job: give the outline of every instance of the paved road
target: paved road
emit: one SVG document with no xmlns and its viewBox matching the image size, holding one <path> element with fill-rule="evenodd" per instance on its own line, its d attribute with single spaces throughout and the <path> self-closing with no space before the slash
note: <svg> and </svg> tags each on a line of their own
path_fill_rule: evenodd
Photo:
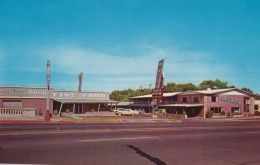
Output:
<svg viewBox="0 0 260 165">
<path fill-rule="evenodd" d="M 163 123 L 148 123 L 136 124 L 132 123 L 110 124 L 93 124 L 73 123 L 69 124 L 53 123 L 1 123 L 0 128 L 0 163 L 36 164 L 80 164 L 115 165 L 119 164 L 130 165 L 135 165 L 139 164 L 144 165 L 156 164 L 160 165 L 169 164 L 231 164 L 248 164 L 253 165 L 260 164 L 260 145 L 259 141 L 260 137 L 260 120 L 249 121 L 221 121 L 205 120 L 185 120 L 185 122 L 179 124 Z"/>
</svg>

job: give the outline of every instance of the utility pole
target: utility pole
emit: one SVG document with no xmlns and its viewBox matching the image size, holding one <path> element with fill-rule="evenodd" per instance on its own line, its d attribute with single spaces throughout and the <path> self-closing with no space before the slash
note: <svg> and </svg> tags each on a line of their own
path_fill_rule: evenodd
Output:
<svg viewBox="0 0 260 165">
<path fill-rule="evenodd" d="M 46 99 L 46 108 L 45 121 L 50 121 L 50 62 L 48 59 L 47 63 L 46 72 L 46 81 L 47 89 L 46 96 L 47 94 Z"/>
<path fill-rule="evenodd" d="M 78 92 L 81 92 L 82 83 L 83 77 L 83 73 L 81 72 L 78 77 L 79 81 Z"/>
</svg>

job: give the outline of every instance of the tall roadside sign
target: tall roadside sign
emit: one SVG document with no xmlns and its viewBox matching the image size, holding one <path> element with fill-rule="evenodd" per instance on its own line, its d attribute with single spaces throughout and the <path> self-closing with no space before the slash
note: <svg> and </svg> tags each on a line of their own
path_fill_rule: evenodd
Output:
<svg viewBox="0 0 260 165">
<path fill-rule="evenodd" d="M 162 101 L 163 97 L 163 93 L 164 93 L 163 89 L 164 85 L 164 77 L 163 73 L 164 59 L 163 59 L 158 62 L 157 76 L 156 74 L 156 77 L 155 88 L 153 89 L 152 96 L 153 99 L 151 103 L 152 107 L 152 114 L 154 114 L 154 111 L 156 107 L 157 109 L 157 105 Z"/>
</svg>

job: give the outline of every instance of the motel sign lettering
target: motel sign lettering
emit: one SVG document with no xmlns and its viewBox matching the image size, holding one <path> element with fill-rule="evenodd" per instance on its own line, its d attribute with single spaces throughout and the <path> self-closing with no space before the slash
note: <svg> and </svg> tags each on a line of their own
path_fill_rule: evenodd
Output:
<svg viewBox="0 0 260 165">
<path fill-rule="evenodd" d="M 221 101 L 224 102 L 232 104 L 236 104 L 241 105 L 241 103 L 239 99 L 231 98 L 227 96 L 221 96 Z"/>
</svg>

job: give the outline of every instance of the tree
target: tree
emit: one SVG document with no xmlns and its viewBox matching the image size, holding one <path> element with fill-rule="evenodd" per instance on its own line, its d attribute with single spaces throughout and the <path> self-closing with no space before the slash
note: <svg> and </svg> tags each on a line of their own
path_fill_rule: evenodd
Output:
<svg viewBox="0 0 260 165">
<path fill-rule="evenodd" d="M 172 82 L 169 83 L 168 82 L 165 86 L 164 84 L 164 91 L 165 93 L 174 92 L 176 89 L 176 83 Z"/>
<path fill-rule="evenodd" d="M 251 93 L 253 93 L 253 91 L 249 88 L 244 87 L 242 88 L 241 89 L 241 90 Z"/>
<path fill-rule="evenodd" d="M 110 99 L 112 100 L 119 101 L 129 101 L 130 96 L 131 97 L 143 95 L 151 94 L 151 90 L 148 88 L 141 88 L 143 89 L 132 90 L 134 89 L 121 90 L 117 90 L 113 91 L 110 95 Z"/>
<path fill-rule="evenodd" d="M 211 80 L 205 80 L 199 85 L 200 89 L 203 89 L 214 88 L 214 87 L 222 89 L 229 88 L 228 83 L 226 81 L 222 81 L 218 79 L 214 80 L 215 81 Z"/>
<path fill-rule="evenodd" d="M 198 90 L 198 86 L 197 88 L 193 83 L 187 83 L 185 84 L 177 84 L 177 89 L 178 91 L 176 92 L 181 92 L 191 90 Z"/>
<path fill-rule="evenodd" d="M 256 100 L 260 100 L 260 94 L 257 94 L 256 92 L 255 96 L 256 94 L 255 98 Z"/>
<path fill-rule="evenodd" d="M 212 88 L 216 87 L 222 89 L 234 87 L 235 86 L 228 86 L 228 84 L 226 81 L 222 81 L 218 79 L 214 80 L 204 80 L 204 81 L 200 83 L 199 87 L 193 84 L 194 83 L 189 83 L 177 84 L 173 82 L 170 82 L 165 85 L 164 86 L 164 91 L 165 93 L 174 92 L 182 92 L 190 90 L 196 90 L 203 89 Z M 116 90 L 111 93 L 110 98 L 111 99 L 117 101 L 129 101 L 129 98 L 132 97 L 143 95 L 151 94 L 152 92 L 153 91 L 149 88 L 140 88 L 135 90 L 128 88 L 130 89 L 124 90 Z M 241 88 L 248 92 L 253 92 L 248 88 Z"/>
</svg>

